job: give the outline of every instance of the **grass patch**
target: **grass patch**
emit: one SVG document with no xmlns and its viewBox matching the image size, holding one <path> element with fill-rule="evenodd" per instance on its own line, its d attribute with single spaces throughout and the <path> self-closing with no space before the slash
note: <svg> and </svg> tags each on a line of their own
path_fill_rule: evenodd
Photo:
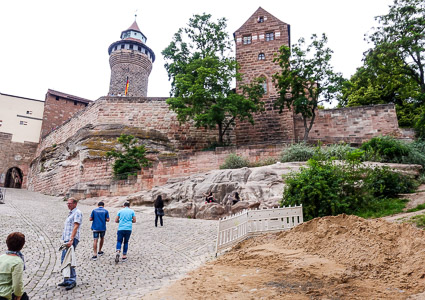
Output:
<svg viewBox="0 0 425 300">
<path fill-rule="evenodd" d="M 425 209 L 425 204 L 420 204 L 414 208 L 407 210 L 407 212 L 414 212 L 419 211 Z"/>
<path fill-rule="evenodd" d="M 395 214 L 403 212 L 404 207 L 405 209 L 406 203 L 410 200 L 406 199 L 386 198 L 375 201 L 371 203 L 367 209 L 357 211 L 355 214 L 356 215 L 363 218 L 378 218 Z"/>
<path fill-rule="evenodd" d="M 405 222 L 413 224 L 419 228 L 425 228 L 425 214 L 420 214 L 422 215 L 417 215 L 412 217 L 407 221 Z"/>
</svg>

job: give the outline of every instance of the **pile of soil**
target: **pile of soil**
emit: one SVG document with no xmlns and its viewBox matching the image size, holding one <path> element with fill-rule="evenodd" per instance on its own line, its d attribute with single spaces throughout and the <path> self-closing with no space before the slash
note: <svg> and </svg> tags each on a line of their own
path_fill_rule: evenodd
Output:
<svg viewBox="0 0 425 300">
<path fill-rule="evenodd" d="M 150 295 L 146 295 L 143 299 L 408 299 L 425 299 L 425 271 L 425 232 L 407 224 L 394 224 L 381 219 L 367 220 L 354 216 L 341 215 L 333 217 L 316 218 L 291 230 L 275 234 L 269 234 L 247 240 L 239 244 L 230 251 L 217 259 L 192 272 L 186 277 Z"/>
</svg>

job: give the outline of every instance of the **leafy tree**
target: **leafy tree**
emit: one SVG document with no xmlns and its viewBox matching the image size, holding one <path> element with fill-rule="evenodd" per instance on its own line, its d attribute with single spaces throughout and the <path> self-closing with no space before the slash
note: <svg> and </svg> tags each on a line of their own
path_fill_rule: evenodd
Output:
<svg viewBox="0 0 425 300">
<path fill-rule="evenodd" d="M 394 0 L 393 5 L 390 5 L 389 14 L 376 17 L 380 25 L 376 29 L 369 37 L 370 42 L 374 44 L 375 48 L 368 50 L 369 59 L 377 66 L 379 71 L 385 74 L 393 76 L 406 76 L 410 78 L 418 84 L 420 88 L 420 94 L 417 100 L 423 104 L 425 101 L 425 84 L 424 80 L 425 76 L 425 2 L 422 0 Z M 395 69 L 393 65 L 400 65 Z"/>
<path fill-rule="evenodd" d="M 218 129 L 219 144 L 223 144 L 223 138 L 225 134 L 234 124 L 236 120 L 247 120 L 254 124 L 253 113 L 264 111 L 264 104 L 261 100 L 264 91 L 261 85 L 261 79 L 256 80 L 250 84 L 242 86 L 242 94 L 237 94 L 231 85 L 234 79 L 241 80 L 241 75 L 238 71 L 238 66 L 236 60 L 228 55 L 231 51 L 232 44 L 226 31 L 226 20 L 222 18 L 213 23 L 209 14 L 195 15 L 190 19 L 187 27 L 179 29 L 175 34 L 172 41 L 167 48 L 161 52 L 167 61 L 165 65 L 172 87 L 170 94 L 173 98 L 169 98 L 167 102 L 172 110 L 176 112 L 178 120 L 182 123 L 193 120 L 196 127 L 214 128 Z"/>
<path fill-rule="evenodd" d="M 137 170 L 141 170 L 141 166 L 146 167 L 150 165 L 149 161 L 146 157 L 146 150 L 144 145 L 137 145 L 137 140 L 134 136 L 122 134 L 117 140 L 122 146 L 125 149 L 121 151 L 113 149 L 113 150 L 107 152 L 106 154 L 108 158 L 112 157 L 116 159 L 113 164 L 113 171 L 115 178 L 120 179 L 126 179 L 129 175 L 133 175 L 137 174 Z"/>
<path fill-rule="evenodd" d="M 320 40 L 315 34 L 311 38 L 312 42 L 305 47 L 305 41 L 302 37 L 291 49 L 283 44 L 279 50 L 278 56 L 274 59 L 282 69 L 281 73 L 277 73 L 273 77 L 276 87 L 279 91 L 279 98 L 275 103 L 275 107 L 279 107 L 281 113 L 285 106 L 288 108 L 294 107 L 295 114 L 301 114 L 304 124 L 305 133 L 303 141 L 307 141 L 308 136 L 314 122 L 318 105 L 325 103 L 329 103 L 334 99 L 341 87 L 343 79 L 339 73 L 335 73 L 330 63 L 331 56 L 333 52 L 330 48 L 326 47 L 327 37 L 323 34 Z"/>
</svg>

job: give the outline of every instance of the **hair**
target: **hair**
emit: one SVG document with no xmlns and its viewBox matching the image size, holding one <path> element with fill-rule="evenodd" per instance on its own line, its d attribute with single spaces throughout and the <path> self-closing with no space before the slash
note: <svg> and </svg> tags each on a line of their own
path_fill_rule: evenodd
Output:
<svg viewBox="0 0 425 300">
<path fill-rule="evenodd" d="M 70 197 L 72 198 L 68 198 L 67 201 L 72 200 L 73 203 L 76 204 L 78 203 L 78 200 L 74 199 L 76 198 Z"/>
<path fill-rule="evenodd" d="M 130 207 L 130 202 L 125 202 L 124 205 L 124 207 Z"/>
<path fill-rule="evenodd" d="M 98 206 L 102 206 L 103 207 L 104 206 L 104 202 L 102 201 L 101 200 L 98 204 Z"/>
<path fill-rule="evenodd" d="M 239 193 L 237 192 L 235 192 L 235 198 L 238 199 L 239 199 Z"/>
<path fill-rule="evenodd" d="M 158 195 L 156 199 L 156 201 L 162 201 L 162 196 L 160 195 Z"/>
<path fill-rule="evenodd" d="M 6 240 L 7 247 L 9 251 L 20 251 L 23 247 L 25 243 L 25 235 L 22 233 L 18 232 L 14 232 L 10 234 L 9 234 Z"/>
<path fill-rule="evenodd" d="M 158 195 L 154 203 L 155 206 L 162 203 L 163 204 L 162 196 L 160 195 Z"/>
</svg>

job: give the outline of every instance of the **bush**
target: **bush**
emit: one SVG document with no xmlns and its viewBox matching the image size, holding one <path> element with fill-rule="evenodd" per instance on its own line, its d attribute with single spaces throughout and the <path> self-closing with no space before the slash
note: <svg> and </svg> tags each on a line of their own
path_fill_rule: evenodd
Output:
<svg viewBox="0 0 425 300">
<path fill-rule="evenodd" d="M 406 144 L 392 137 L 388 136 L 378 136 L 380 137 L 375 137 L 368 141 L 362 144 L 361 149 L 366 151 L 366 159 L 368 160 L 386 162 L 400 162 L 402 157 L 408 155 L 410 149 Z"/>
<path fill-rule="evenodd" d="M 425 140 L 418 140 L 411 143 L 407 144 L 409 151 L 408 155 L 406 156 L 401 157 L 400 161 L 401 163 L 410 164 L 418 164 L 422 166 L 423 167 L 422 172 L 424 172 L 425 170 Z"/>
<path fill-rule="evenodd" d="M 357 149 L 346 144 L 332 144 L 334 145 L 329 145 L 321 149 L 322 153 L 323 156 L 327 159 L 331 159 L 331 158 L 339 160 L 344 160 L 347 158 L 347 154 L 348 154 L 356 150 L 358 150 Z"/>
<path fill-rule="evenodd" d="M 425 140 L 425 109 L 424 109 L 421 114 L 416 124 L 415 125 L 415 129 L 416 137 L 419 139 Z"/>
<path fill-rule="evenodd" d="M 366 188 L 372 193 L 374 197 L 381 198 L 393 198 L 402 193 L 406 193 L 413 192 L 415 189 L 417 187 L 412 179 L 408 177 L 390 170 L 388 167 L 378 167 L 369 171 L 366 178 L 364 179 L 365 181 Z"/>
<path fill-rule="evenodd" d="M 306 161 L 312 158 L 315 154 L 315 148 L 309 146 L 305 143 L 297 143 L 299 144 L 294 144 L 287 148 L 283 150 L 281 156 L 280 161 L 283 162 L 304 161 Z"/>
<path fill-rule="evenodd" d="M 228 155 L 226 159 L 225 160 L 224 164 L 220 166 L 220 169 L 236 169 L 250 166 L 248 159 L 244 158 L 232 153 L 233 154 Z"/>
<path fill-rule="evenodd" d="M 285 185 L 281 206 L 296 205 L 303 205 L 304 220 L 331 215 L 336 215 L 341 213 L 354 214 L 358 212 L 367 213 L 367 209 L 374 210 L 385 205 L 387 197 L 393 197 L 399 193 L 411 191 L 414 187 L 413 180 L 409 178 L 391 171 L 387 168 L 379 168 L 375 170 L 361 166 L 358 156 L 353 154 L 350 161 L 349 159 L 346 164 L 334 164 L 332 160 L 318 161 L 312 159 L 308 161 L 307 167 L 303 168 L 297 173 L 292 173 L 284 177 Z"/>
<path fill-rule="evenodd" d="M 250 163 L 249 166 L 250 167 L 258 167 L 270 165 L 274 164 L 278 161 L 276 160 L 278 159 L 269 157 L 270 158 L 266 158 L 254 163 Z"/>
</svg>

